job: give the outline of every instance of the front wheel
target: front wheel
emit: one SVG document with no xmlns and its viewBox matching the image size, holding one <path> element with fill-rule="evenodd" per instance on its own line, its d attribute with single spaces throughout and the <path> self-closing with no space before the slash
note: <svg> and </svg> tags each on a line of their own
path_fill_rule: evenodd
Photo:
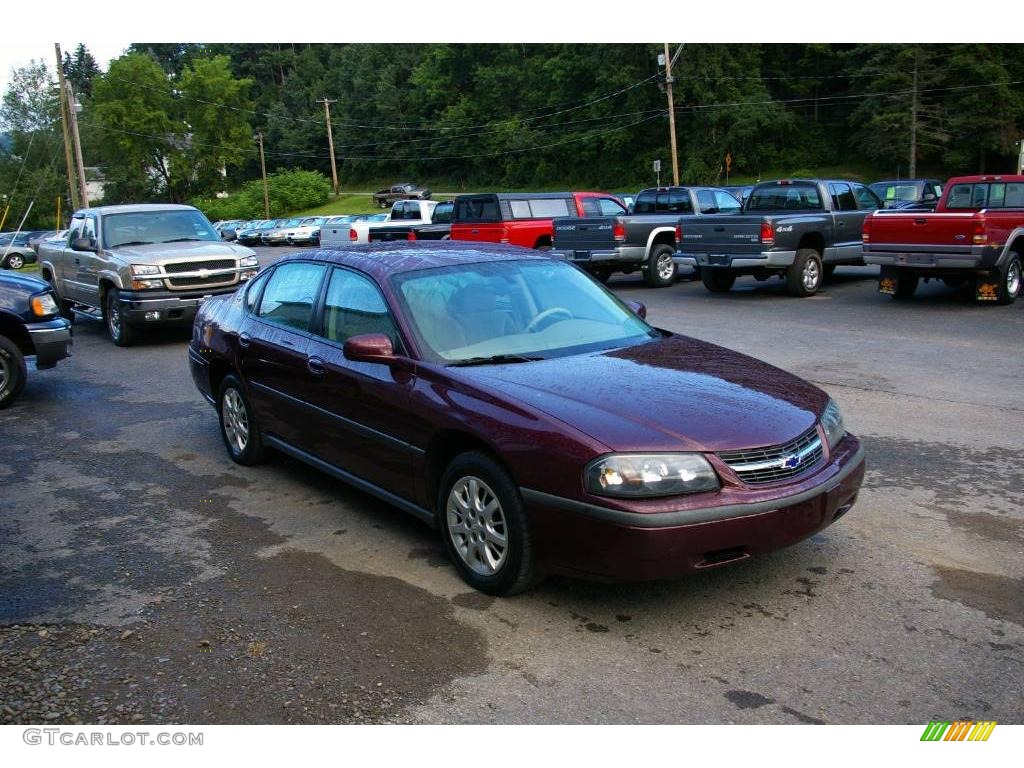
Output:
<svg viewBox="0 0 1024 768">
<path fill-rule="evenodd" d="M 676 281 L 677 273 L 677 266 L 672 257 L 674 249 L 670 245 L 662 244 L 653 247 L 643 271 L 646 284 L 651 287 L 658 288 L 670 286 Z"/>
<path fill-rule="evenodd" d="M 817 293 L 821 286 L 824 273 L 820 254 L 814 249 L 798 249 L 793 263 L 788 269 L 786 274 L 788 291 L 791 295 L 799 297 L 806 297 Z"/>
<path fill-rule="evenodd" d="M 728 292 L 734 284 L 736 279 L 736 274 L 728 270 L 720 269 L 703 269 L 701 272 L 701 279 L 706 289 L 712 293 Z"/>
<path fill-rule="evenodd" d="M 264 461 L 265 453 L 254 413 L 246 397 L 240 380 L 234 375 L 230 374 L 224 378 L 221 384 L 218 397 L 218 410 L 221 435 L 230 457 L 235 462 L 242 465 L 254 465 Z"/>
<path fill-rule="evenodd" d="M 1011 252 L 1007 265 L 1001 276 L 996 304 L 1005 305 L 1012 304 L 1021 292 L 1022 278 L 1022 264 L 1021 259 L 1015 252 Z"/>
<path fill-rule="evenodd" d="M 22 269 L 25 263 L 24 258 L 20 254 L 14 253 L 8 256 L 4 265 L 9 269 L 18 270 Z"/>
<path fill-rule="evenodd" d="M 524 591 L 535 582 L 531 544 L 524 505 L 514 482 L 505 470 L 492 457 L 480 452 L 468 452 L 460 455 L 450 464 L 441 481 L 437 507 L 439 526 L 445 548 L 462 578 L 473 588 L 492 595 L 509 595 Z"/>
<path fill-rule="evenodd" d="M 0 336 L 0 409 L 5 408 L 14 402 L 23 389 L 27 376 L 27 370 L 24 356 L 14 342 L 4 336 Z"/>
<path fill-rule="evenodd" d="M 123 311 L 122 305 L 119 298 L 119 290 L 111 287 L 106 294 L 104 305 L 104 318 L 110 338 L 117 346 L 128 347 L 136 342 L 139 334 L 139 329 L 128 323 Z"/>
</svg>

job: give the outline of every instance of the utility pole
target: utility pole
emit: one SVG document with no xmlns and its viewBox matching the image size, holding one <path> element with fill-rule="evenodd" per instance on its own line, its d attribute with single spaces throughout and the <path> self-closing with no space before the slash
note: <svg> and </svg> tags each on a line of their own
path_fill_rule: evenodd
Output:
<svg viewBox="0 0 1024 768">
<path fill-rule="evenodd" d="M 1024 139 L 1021 139 L 1018 143 L 1020 150 L 1018 160 L 1017 175 L 1024 175 Z"/>
<path fill-rule="evenodd" d="M 918 118 L 918 80 L 919 58 L 919 50 L 915 47 L 915 56 L 913 72 L 910 136 L 909 178 L 913 180 L 916 176 L 916 162 Z"/>
<path fill-rule="evenodd" d="M 664 53 L 666 88 L 668 103 L 671 149 L 673 168 L 673 182 L 675 186 L 679 186 L 679 171 L 674 106 L 672 83 L 673 85 L 672 68 L 673 58 L 669 54 L 669 45 L 666 41 L 664 45 Z M 681 45 L 676 54 L 677 57 L 682 49 Z"/>
<path fill-rule="evenodd" d="M 69 116 L 78 177 L 79 193 L 81 200 L 81 205 L 84 209 L 89 207 L 88 193 L 77 118 L 77 104 L 75 100 L 71 83 L 66 83 Z"/>
<path fill-rule="evenodd" d="M 66 83 L 63 68 L 63 62 L 59 43 L 55 43 L 55 47 L 57 62 L 57 69 L 60 91 L 61 118 L 66 160 L 66 166 L 69 188 L 69 195 L 73 210 L 77 210 L 80 206 L 73 165 L 70 133 L 69 128 L 68 105 L 66 94 Z"/>
<path fill-rule="evenodd" d="M 330 104 L 337 100 L 328 100 L 325 96 L 321 101 L 324 106 L 331 165 L 334 195 L 337 197 L 339 190 L 339 184 L 335 157 L 332 126 L 330 116 Z"/>
<path fill-rule="evenodd" d="M 264 149 L 262 133 L 258 131 L 256 138 L 259 146 L 259 150 L 261 170 L 265 211 L 265 218 L 270 219 L 269 197 L 267 176 L 266 171 L 264 153 Z"/>
</svg>

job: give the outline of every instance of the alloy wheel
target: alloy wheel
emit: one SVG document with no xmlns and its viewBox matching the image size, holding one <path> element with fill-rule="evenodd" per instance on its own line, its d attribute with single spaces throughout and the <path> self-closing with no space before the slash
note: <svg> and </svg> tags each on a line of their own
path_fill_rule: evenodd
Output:
<svg viewBox="0 0 1024 768">
<path fill-rule="evenodd" d="M 1019 261 L 1012 260 L 1007 271 L 1006 282 L 1006 290 L 1008 295 L 1014 297 L 1018 295 L 1021 287 L 1021 265 Z"/>
<path fill-rule="evenodd" d="M 117 302 L 108 299 L 107 306 L 107 322 L 109 331 L 112 339 L 117 340 L 121 337 L 121 318 L 119 308 Z"/>
<path fill-rule="evenodd" d="M 657 273 L 660 279 L 667 281 L 672 278 L 674 271 L 674 262 L 671 254 L 665 253 L 658 258 L 656 264 Z"/>
<path fill-rule="evenodd" d="M 0 393 L 5 392 L 11 380 L 11 369 L 8 361 L 6 357 L 0 355 Z"/>
<path fill-rule="evenodd" d="M 245 405 L 240 393 L 232 388 L 227 388 L 224 393 L 222 400 L 222 415 L 224 431 L 230 448 L 235 455 L 240 454 L 244 452 L 249 440 L 249 423 Z"/>
<path fill-rule="evenodd" d="M 805 290 L 810 291 L 816 290 L 821 277 L 821 272 L 818 263 L 815 259 L 807 259 L 802 272 L 802 280 Z"/>
<path fill-rule="evenodd" d="M 8 259 L 8 265 L 11 269 L 20 270 L 24 265 L 24 258 L 17 254 L 12 254 Z"/>
<path fill-rule="evenodd" d="M 449 494 L 446 506 L 447 528 L 455 550 L 464 564 L 477 574 L 484 576 L 492 576 L 500 570 L 508 556 L 508 534 L 505 516 L 501 504 L 493 490 L 480 477 L 466 476 L 456 481 Z"/>
</svg>

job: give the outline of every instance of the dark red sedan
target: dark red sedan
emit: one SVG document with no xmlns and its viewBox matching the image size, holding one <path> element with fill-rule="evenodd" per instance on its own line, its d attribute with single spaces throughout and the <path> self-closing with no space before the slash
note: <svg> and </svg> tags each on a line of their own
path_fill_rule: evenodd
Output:
<svg viewBox="0 0 1024 768">
<path fill-rule="evenodd" d="M 389 243 L 298 254 L 281 259 L 232 296 L 210 298 L 196 318 L 189 354 L 195 385 L 218 410 L 223 439 L 234 462 L 256 464 L 269 447 L 305 461 L 438 527 L 446 548 L 464 580 L 486 593 L 507 594 L 522 590 L 546 572 L 610 579 L 658 578 L 721 565 L 795 543 L 833 522 L 852 508 L 864 475 L 863 449 L 845 430 L 837 405 L 818 387 L 755 359 L 646 324 L 642 305 L 627 305 L 573 265 L 516 247 L 443 243 Z"/>
</svg>

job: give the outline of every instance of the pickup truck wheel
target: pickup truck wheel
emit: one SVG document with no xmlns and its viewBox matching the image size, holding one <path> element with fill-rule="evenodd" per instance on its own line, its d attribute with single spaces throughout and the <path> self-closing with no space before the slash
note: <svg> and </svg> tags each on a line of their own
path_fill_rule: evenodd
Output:
<svg viewBox="0 0 1024 768">
<path fill-rule="evenodd" d="M 119 300 L 119 291 L 115 288 L 109 288 L 106 294 L 104 304 L 104 319 L 110 338 L 117 346 L 126 347 L 131 346 L 137 339 L 139 333 L 138 329 L 127 322 L 122 311 L 122 306 Z"/>
<path fill-rule="evenodd" d="M 727 292 L 733 287 L 736 279 L 736 274 L 728 270 L 720 269 L 703 269 L 701 272 L 701 279 L 704 285 L 707 290 L 714 293 Z"/>
<path fill-rule="evenodd" d="M 675 283 L 677 275 L 677 266 L 672 258 L 673 250 L 672 246 L 665 244 L 661 244 L 653 247 L 643 271 L 645 281 L 648 286 L 656 288 L 666 287 Z"/>
<path fill-rule="evenodd" d="M 265 450 L 263 446 L 254 413 L 246 397 L 240 380 L 233 374 L 228 374 L 222 381 L 218 397 L 218 410 L 221 435 L 230 457 L 236 463 L 247 466 L 261 463 L 265 457 Z"/>
<path fill-rule="evenodd" d="M 919 276 L 900 271 L 896 278 L 895 290 L 893 296 L 894 299 L 908 299 L 913 296 L 918 286 L 919 280 Z"/>
<path fill-rule="evenodd" d="M 23 389 L 27 375 L 25 359 L 18 347 L 11 340 L 4 336 L 0 336 L 0 409 L 6 408 L 16 399 Z"/>
<path fill-rule="evenodd" d="M 437 516 L 443 544 L 463 580 L 476 589 L 492 595 L 509 595 L 524 591 L 536 582 L 526 510 L 515 484 L 506 471 L 488 455 L 478 452 L 467 452 L 455 458 L 442 476 L 437 504 Z"/>
<path fill-rule="evenodd" d="M 1021 259 L 1015 252 L 1011 252 L 1006 268 L 1003 272 L 997 297 L 997 304 L 1004 305 L 1012 304 L 1020 294 L 1022 282 L 1022 266 Z"/>
<path fill-rule="evenodd" d="M 388 208 L 388 204 L 386 200 L 381 200 L 377 202 L 379 203 L 378 204 L 381 209 L 386 209 Z"/>
<path fill-rule="evenodd" d="M 25 264 L 24 258 L 19 254 L 15 253 L 9 255 L 6 260 L 5 265 L 8 269 L 20 270 Z"/>
<path fill-rule="evenodd" d="M 793 264 L 786 271 L 788 293 L 794 296 L 805 297 L 815 294 L 820 289 L 823 277 L 823 270 L 821 256 L 813 249 L 806 248 L 797 250 Z"/>
</svg>

